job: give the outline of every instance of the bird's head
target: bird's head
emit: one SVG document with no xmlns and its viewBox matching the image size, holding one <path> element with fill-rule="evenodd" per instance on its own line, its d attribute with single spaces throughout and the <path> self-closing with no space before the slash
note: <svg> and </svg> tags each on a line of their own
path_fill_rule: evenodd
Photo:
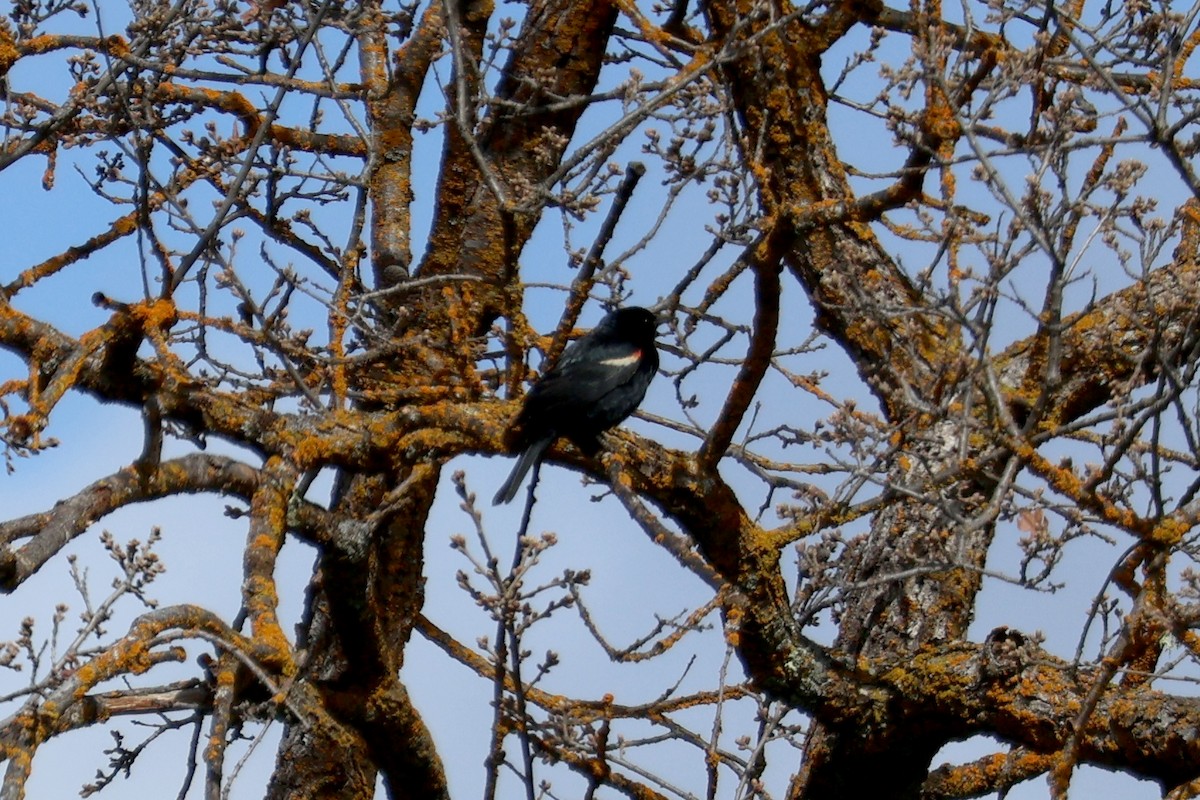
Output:
<svg viewBox="0 0 1200 800">
<path fill-rule="evenodd" d="M 602 329 L 621 339 L 641 344 L 653 342 L 659 321 L 657 316 L 647 308 L 631 306 L 612 311 L 602 319 L 597 328 Z"/>
</svg>

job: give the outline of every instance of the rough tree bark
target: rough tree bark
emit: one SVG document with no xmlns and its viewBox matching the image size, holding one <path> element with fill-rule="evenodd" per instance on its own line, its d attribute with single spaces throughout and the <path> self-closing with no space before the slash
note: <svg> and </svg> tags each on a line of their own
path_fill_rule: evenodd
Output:
<svg viewBox="0 0 1200 800">
<path fill-rule="evenodd" d="M 221 797 L 241 728 L 272 718 L 285 726 L 266 796 L 371 798 L 381 778 L 390 798 L 449 798 L 447 756 L 400 676 L 414 632 L 494 686 L 492 748 L 482 759 L 490 797 L 512 773 L 531 799 L 551 763 L 627 797 L 688 796 L 663 775 L 629 766 L 622 723 L 644 724 L 701 753 L 696 782 L 715 797 L 976 797 L 1045 774 L 1053 797 L 1065 797 L 1076 766 L 1089 763 L 1155 780 L 1174 798 L 1200 793 L 1200 703 L 1158 679 L 1192 679 L 1200 656 L 1195 495 L 1200 491 L 1196 310 L 1200 305 L 1200 186 L 1191 170 L 1199 89 L 1187 75 L 1200 34 L 1197 9 L 990 3 L 944 10 L 940 2 L 705 0 L 660 8 L 624 0 L 537 0 L 512 8 L 485 1 L 233 3 L 140 1 L 82 35 L 67 20 L 103 12 L 54 2 L 16 4 L 0 29 L 5 128 L 0 174 L 9 197 L 87 186 L 109 216 L 81 241 L 55 231 L 49 255 L 10 253 L 0 272 L 0 346 L 21 364 L 0 383 L 1 435 L 10 469 L 49 451 L 63 400 L 76 392 L 141 413 L 146 437 L 139 457 L 42 510 L 0 522 L 0 589 L 15 596 L 112 512 L 196 492 L 229 496 L 244 533 L 240 616 L 231 622 L 193 604 L 150 610 L 112 636 L 90 605 L 76 643 L 48 666 L 28 621 L 0 660 L 29 665 L 32 689 L 4 696 L 2 798 L 22 797 L 43 743 L 115 717 L 175 712 L 161 728 L 192 726 L 205 797 Z M 465 477 L 446 475 L 453 458 L 503 453 L 504 431 L 537 360 L 560 352 L 589 301 L 626 302 L 634 285 L 668 315 L 662 402 L 593 459 L 560 442 L 549 457 L 610 489 L 631 521 L 709 589 L 708 600 L 655 630 L 644 653 L 604 647 L 615 662 L 659 655 L 700 632 L 712 612 L 744 675 L 639 705 L 591 685 L 574 697 L 538 686 L 560 656 L 536 665 L 522 641 L 528 625 L 577 604 L 585 630 L 597 633 L 580 594 L 589 576 L 573 570 L 536 588 L 530 572 L 554 537 L 521 539 L 511 571 L 493 553 Z M 1072 653 L 1049 650 L 1031 630 L 971 631 L 990 579 L 1046 592 L 1070 543 L 1085 536 L 1111 544 L 1110 567 Z M 497 631 L 472 644 L 447 633 L 425 606 L 425 566 L 438 494 L 457 490 L 485 552 L 458 579 Z M 279 555 L 289 536 L 316 548 L 301 624 L 293 633 L 279 621 Z M 672 715 L 735 701 L 757 703 L 757 730 L 736 748 Z M 147 546 L 105 540 L 122 571 L 111 599 L 140 599 L 161 568 Z M 94 280 L 96 324 L 61 319 L 45 297 Z M 193 678 L 160 686 L 142 678 L 199 644 L 208 649 Z M 1002 742 L 976 763 L 935 766 L 944 746 L 980 734 Z M 857 387 L 839 396 L 822 375 L 821 347 L 837 349 Z M 88 792 L 106 789 L 141 754 L 121 745 Z M 652 254 L 668 219 L 687 226 L 668 259 Z M 437 141 L 436 185 L 420 185 L 422 148 Z M 862 154 L 854 125 L 893 145 L 895 152 Z M 786 786 L 762 785 L 767 756 L 787 764 Z M 556 225 L 566 244 L 551 256 L 533 243 Z M 67 87 L 30 76 L 54 57 Z M 1145 189 L 1151 159 L 1175 194 Z M 529 320 L 550 308 L 558 326 L 542 335 Z M 620 211 L 653 191 L 654 214 Z M 997 552 L 1017 553 L 1015 573 L 994 569 Z M 102 256 L 121 292 L 95 277 Z M 228 443 L 237 454 L 203 452 L 210 439 Z M 999 534 L 1014 525 L 1027 536 L 1014 547 Z M 547 272 L 550 259 L 567 260 L 574 273 Z M 41 163 L 41 186 L 20 170 Z"/>
</svg>

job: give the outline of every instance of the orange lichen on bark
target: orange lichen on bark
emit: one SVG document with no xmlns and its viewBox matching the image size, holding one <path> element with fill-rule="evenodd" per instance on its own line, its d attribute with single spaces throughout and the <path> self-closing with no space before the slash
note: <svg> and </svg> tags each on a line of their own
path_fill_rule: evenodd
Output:
<svg viewBox="0 0 1200 800">
<path fill-rule="evenodd" d="M 1106 498 L 1101 492 L 1092 488 L 1072 468 L 1052 463 L 1031 445 L 1022 441 L 1011 440 L 1006 443 L 1016 455 L 1028 464 L 1030 468 L 1058 492 L 1069 498 L 1077 504 L 1094 512 L 1107 522 L 1141 538 L 1153 536 L 1154 522 L 1136 514 L 1132 509 L 1119 507 Z"/>
<path fill-rule="evenodd" d="M 943 767 L 935 771 L 931 777 L 936 787 L 936 797 L 971 797 L 984 795 L 997 789 L 1008 787 L 1046 772 L 1054 765 L 1057 755 L 1040 753 L 1018 748 L 1005 753 L 994 753 L 968 764 Z"/>
<path fill-rule="evenodd" d="M 263 470 L 264 478 L 251 500 L 249 531 L 243 560 L 244 572 L 242 592 L 243 604 L 252 627 L 253 638 L 272 667 L 286 674 L 293 674 L 295 666 L 290 643 L 277 618 L 278 594 L 274 575 L 276 560 L 284 542 L 287 523 L 286 519 L 288 498 L 295 485 L 294 477 L 281 458 L 276 456 L 268 459 Z"/>
<path fill-rule="evenodd" d="M 141 322 L 144 329 L 148 331 L 163 330 L 173 326 L 179 317 L 175 303 L 170 298 L 160 298 L 160 299 L 134 304 L 130 308 L 133 317 Z"/>
<path fill-rule="evenodd" d="M 85 259 L 116 241 L 136 231 L 138 212 L 131 212 L 112 222 L 107 230 L 90 238 L 81 245 L 73 246 L 64 251 L 22 271 L 18 276 L 3 287 L 3 292 L 10 298 L 22 289 L 30 287 L 39 281 Z"/>
<path fill-rule="evenodd" d="M 237 643 L 251 651 L 249 642 L 231 629 L 209 612 L 193 606 L 179 605 L 148 613 L 134 621 L 128 634 L 71 673 L 70 678 L 63 684 L 71 703 L 82 699 L 88 691 L 100 683 L 122 674 L 139 674 L 164 661 L 183 661 L 187 652 L 179 646 L 159 651 L 152 649 L 151 645 L 159 636 L 173 630 L 179 630 L 184 637 L 195 631 L 205 631 L 231 643 Z M 42 706 L 47 713 L 57 714 L 66 709 L 63 701 L 55 700 Z"/>
<path fill-rule="evenodd" d="M 629 21 L 633 23 L 645 41 L 661 52 L 667 53 L 674 52 L 677 41 L 676 33 L 668 32 L 645 16 L 633 0 L 615 0 L 615 4 Z"/>
<path fill-rule="evenodd" d="M 1165 517 L 1155 524 L 1145 538 L 1149 542 L 1166 547 L 1176 547 L 1200 522 L 1200 515 L 1183 508 Z"/>
<path fill-rule="evenodd" d="M 0 77 L 7 75 L 13 65 L 18 61 L 21 56 L 21 52 L 7 27 L 0 27 Z"/>
<path fill-rule="evenodd" d="M 164 82 L 155 86 L 155 100 L 164 103 L 190 103 L 213 108 L 232 114 L 242 122 L 244 129 L 241 135 L 223 144 L 242 150 L 253 140 L 264 122 L 260 109 L 241 92 Z M 332 155 L 367 156 L 367 150 L 361 139 L 355 136 L 321 133 L 272 123 L 269 133 L 272 141 L 304 151 L 324 153 Z M 212 159 L 212 163 L 221 163 L 219 159 Z"/>
<path fill-rule="evenodd" d="M 30 370 L 28 401 L 30 409 L 29 418 L 34 431 L 42 430 L 52 410 L 71 388 L 76 386 L 87 359 L 111 341 L 114 332 L 105 325 L 82 334 L 74 350 L 65 358 L 53 364 L 50 379 L 46 381 L 41 380 L 39 374 L 48 364 L 47 348 L 38 348 L 29 360 Z"/>
</svg>

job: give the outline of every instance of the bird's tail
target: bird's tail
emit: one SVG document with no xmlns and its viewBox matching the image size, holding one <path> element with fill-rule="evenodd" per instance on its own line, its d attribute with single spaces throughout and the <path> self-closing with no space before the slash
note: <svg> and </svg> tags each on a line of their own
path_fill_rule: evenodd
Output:
<svg viewBox="0 0 1200 800">
<path fill-rule="evenodd" d="M 493 498 L 493 506 L 508 503 L 515 497 L 526 474 L 535 463 L 539 461 L 546 450 L 552 442 L 553 437 L 536 439 L 522 452 L 508 477 Z"/>
</svg>

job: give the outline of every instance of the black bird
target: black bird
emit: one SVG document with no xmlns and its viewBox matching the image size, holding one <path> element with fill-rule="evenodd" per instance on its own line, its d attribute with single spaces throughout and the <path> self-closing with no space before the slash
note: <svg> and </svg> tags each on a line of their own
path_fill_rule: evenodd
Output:
<svg viewBox="0 0 1200 800">
<path fill-rule="evenodd" d="M 494 497 L 493 504 L 507 503 L 514 498 L 525 475 L 558 437 L 565 436 L 589 456 L 600 448 L 599 434 L 621 422 L 634 411 L 643 398 L 659 363 L 655 342 L 656 317 L 649 310 L 639 307 L 626 307 L 607 314 L 594 329 L 566 348 L 558 362 L 531 388 L 509 432 L 510 444 L 522 451 L 510 475 Z"/>
</svg>

